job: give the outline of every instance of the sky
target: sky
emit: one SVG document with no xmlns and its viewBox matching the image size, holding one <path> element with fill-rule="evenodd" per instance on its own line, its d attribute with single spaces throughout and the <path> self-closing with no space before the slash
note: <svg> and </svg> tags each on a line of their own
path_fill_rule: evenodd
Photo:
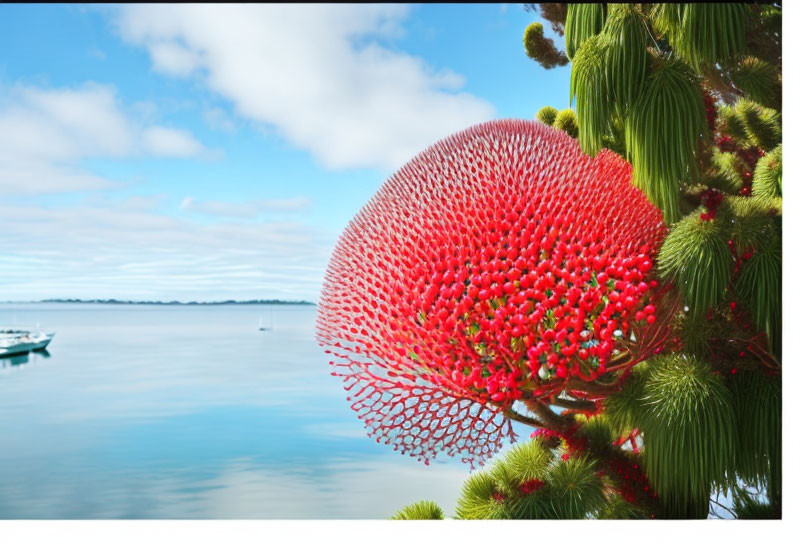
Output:
<svg viewBox="0 0 800 544">
<path fill-rule="evenodd" d="M 521 37 L 526 26 L 540 17 L 518 5 L 146 5 L 142 6 L 0 5 L 0 91 L 0 300 L 22 301 L 61 298 L 198 301 L 268 299 L 317 300 L 328 260 L 341 230 L 393 172 L 435 141 L 480 122 L 503 118 L 532 118 L 541 106 L 568 107 L 569 67 L 545 70 L 525 55 Z M 562 44 L 545 23 L 545 32 Z"/>
</svg>

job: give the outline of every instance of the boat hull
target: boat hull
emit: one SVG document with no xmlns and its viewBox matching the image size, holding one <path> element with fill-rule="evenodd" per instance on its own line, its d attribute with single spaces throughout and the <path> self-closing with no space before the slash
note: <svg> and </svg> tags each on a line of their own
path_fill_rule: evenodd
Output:
<svg viewBox="0 0 800 544">
<path fill-rule="evenodd" d="M 4 347 L 0 347 L 0 358 L 7 357 L 29 353 L 33 351 L 40 351 L 46 349 L 54 336 L 55 333 L 41 335 L 41 338 L 37 338 L 32 341 L 20 341 Z"/>
</svg>

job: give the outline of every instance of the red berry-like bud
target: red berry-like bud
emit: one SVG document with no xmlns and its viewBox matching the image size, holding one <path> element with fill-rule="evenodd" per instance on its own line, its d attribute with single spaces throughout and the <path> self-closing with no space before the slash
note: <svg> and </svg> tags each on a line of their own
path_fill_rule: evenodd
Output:
<svg viewBox="0 0 800 544">
<path fill-rule="evenodd" d="M 432 146 L 395 174 L 345 230 L 334 251 L 318 306 L 317 339 L 338 358 L 335 370 L 351 393 L 351 405 L 376 437 L 426 461 L 439 451 L 459 449 L 468 461 L 484 461 L 512 431 L 504 414 L 505 406 L 515 399 L 547 397 L 558 391 L 565 380 L 595 380 L 615 352 L 640 348 L 613 335 L 619 330 L 628 333 L 635 309 L 645 303 L 649 289 L 640 287 L 666 231 L 661 214 L 631 183 L 631 166 L 606 149 L 593 158 L 581 153 L 578 144 L 566 134 L 533 122 L 496 121 L 470 129 Z M 385 416 L 412 409 L 421 417 L 407 418 L 401 427 Z M 433 439 L 417 440 L 421 432 L 442 429 Z M 596 373 L 580 362 L 598 358 Z M 539 373 L 541 358 L 555 371 Z M 498 423 L 489 429 L 486 410 Z M 640 345 L 649 353 L 656 347 L 644 341 Z M 452 420 L 445 426 L 440 412 Z M 430 408 L 421 411 L 421 397 Z M 480 404 L 481 416 L 470 407 Z M 557 172 L 559 183 L 548 181 Z M 479 418 L 484 431 L 476 431 Z"/>
</svg>

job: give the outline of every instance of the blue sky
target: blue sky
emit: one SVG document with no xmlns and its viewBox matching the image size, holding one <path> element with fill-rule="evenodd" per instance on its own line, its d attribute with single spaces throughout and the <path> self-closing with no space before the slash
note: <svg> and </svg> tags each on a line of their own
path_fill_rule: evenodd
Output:
<svg viewBox="0 0 800 544">
<path fill-rule="evenodd" d="M 53 297 L 199 300 L 277 298 L 317 300 L 328 258 L 340 231 L 393 171 L 437 139 L 480 122 L 497 118 L 531 118 L 541 106 L 567 107 L 569 69 L 544 70 L 524 55 L 523 29 L 538 16 L 517 5 L 313 6 L 46 6 L 2 5 L 0 13 L 0 91 L 0 300 L 35 300 Z"/>
</svg>

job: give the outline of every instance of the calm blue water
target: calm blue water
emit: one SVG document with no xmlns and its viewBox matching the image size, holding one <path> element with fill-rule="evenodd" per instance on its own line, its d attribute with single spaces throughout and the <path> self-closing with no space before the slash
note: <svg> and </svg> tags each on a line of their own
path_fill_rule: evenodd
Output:
<svg viewBox="0 0 800 544">
<path fill-rule="evenodd" d="M 354 414 L 349 409 L 339 380 L 330 376 L 327 360 L 314 340 L 315 307 L 289 306 L 235 306 L 179 307 L 51 304 L 0 304 L 0 325 L 35 325 L 57 332 L 47 355 L 32 354 L 26 358 L 0 359 L 0 518 L 387 518 L 404 505 L 422 498 L 436 500 L 450 516 L 469 467 L 449 458 L 427 467 L 367 438 Z M 274 328 L 266 333 L 257 331 L 261 317 Z"/>
</svg>

